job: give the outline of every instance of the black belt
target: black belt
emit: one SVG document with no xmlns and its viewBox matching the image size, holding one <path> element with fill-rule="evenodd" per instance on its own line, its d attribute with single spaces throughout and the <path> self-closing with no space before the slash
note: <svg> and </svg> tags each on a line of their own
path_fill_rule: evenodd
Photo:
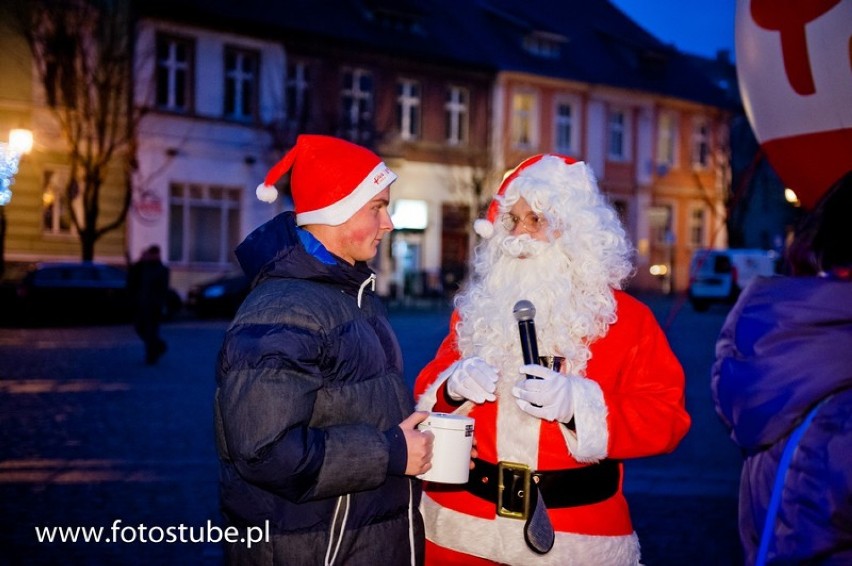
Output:
<svg viewBox="0 0 852 566">
<path fill-rule="evenodd" d="M 585 505 L 602 502 L 617 493 L 620 480 L 620 469 L 618 461 L 608 460 L 581 468 L 545 471 L 533 471 L 526 465 L 509 462 L 502 462 L 495 464 L 474 458 L 475 466 L 470 472 L 469 481 L 463 487 L 470 493 L 497 505 L 497 515 L 521 519 L 526 519 L 529 511 L 529 494 L 532 487 L 537 488 L 547 508 L 561 508 Z"/>
</svg>

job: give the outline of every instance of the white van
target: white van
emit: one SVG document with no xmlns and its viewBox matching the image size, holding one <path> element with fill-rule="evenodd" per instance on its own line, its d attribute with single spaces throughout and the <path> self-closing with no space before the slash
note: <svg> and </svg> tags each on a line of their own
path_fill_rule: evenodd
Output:
<svg viewBox="0 0 852 566">
<path fill-rule="evenodd" d="M 689 299 L 694 309 L 699 312 L 706 311 L 713 302 L 734 302 L 744 288 L 757 276 L 770 276 L 776 273 L 776 266 L 778 262 L 778 254 L 772 250 L 749 249 L 701 249 L 694 253 L 690 267 Z"/>
</svg>

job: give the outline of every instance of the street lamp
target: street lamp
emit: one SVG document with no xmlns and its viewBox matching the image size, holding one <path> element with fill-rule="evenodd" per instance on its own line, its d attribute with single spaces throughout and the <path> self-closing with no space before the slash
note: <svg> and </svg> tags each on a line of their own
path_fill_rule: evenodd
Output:
<svg viewBox="0 0 852 566">
<path fill-rule="evenodd" d="M 5 207 L 11 200 L 12 194 L 10 187 L 18 170 L 19 161 L 22 155 L 30 152 L 33 145 L 33 136 L 31 130 L 21 129 L 12 129 L 10 133 L 8 143 L 0 142 L 0 277 L 5 272 L 5 258 L 4 254 L 6 226 Z"/>
</svg>

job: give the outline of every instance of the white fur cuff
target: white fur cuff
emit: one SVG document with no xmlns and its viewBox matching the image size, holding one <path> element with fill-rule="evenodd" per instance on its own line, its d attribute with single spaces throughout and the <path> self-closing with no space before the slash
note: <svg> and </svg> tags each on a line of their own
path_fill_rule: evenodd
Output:
<svg viewBox="0 0 852 566">
<path fill-rule="evenodd" d="M 575 432 L 564 427 L 560 427 L 571 455 L 579 462 L 592 463 L 605 459 L 608 453 L 608 434 L 607 418 L 608 412 L 600 386 L 592 380 L 577 376 L 568 376 L 574 407 L 574 414 Z"/>
</svg>

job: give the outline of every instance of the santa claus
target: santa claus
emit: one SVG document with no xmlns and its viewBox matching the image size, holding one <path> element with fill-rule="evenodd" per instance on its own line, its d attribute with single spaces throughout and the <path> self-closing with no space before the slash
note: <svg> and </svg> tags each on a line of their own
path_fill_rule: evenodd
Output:
<svg viewBox="0 0 852 566">
<path fill-rule="evenodd" d="M 426 483 L 422 506 L 427 532 L 427 564 L 639 564 L 640 549 L 622 490 L 623 460 L 671 452 L 687 432 L 691 421 L 684 408 L 684 373 L 649 308 L 620 290 L 633 271 L 632 251 L 615 210 L 602 197 L 589 166 L 561 155 L 539 155 L 525 160 L 503 181 L 485 219 L 476 221 L 475 230 L 484 238 L 476 250 L 469 281 L 456 297 L 451 329 L 435 357 L 418 376 L 415 389 L 419 409 L 473 416 L 478 457 L 465 486 Z M 520 299 L 533 302 L 539 354 L 564 357 L 565 361 L 559 372 L 537 365 L 524 365 L 513 308 Z"/>
</svg>

